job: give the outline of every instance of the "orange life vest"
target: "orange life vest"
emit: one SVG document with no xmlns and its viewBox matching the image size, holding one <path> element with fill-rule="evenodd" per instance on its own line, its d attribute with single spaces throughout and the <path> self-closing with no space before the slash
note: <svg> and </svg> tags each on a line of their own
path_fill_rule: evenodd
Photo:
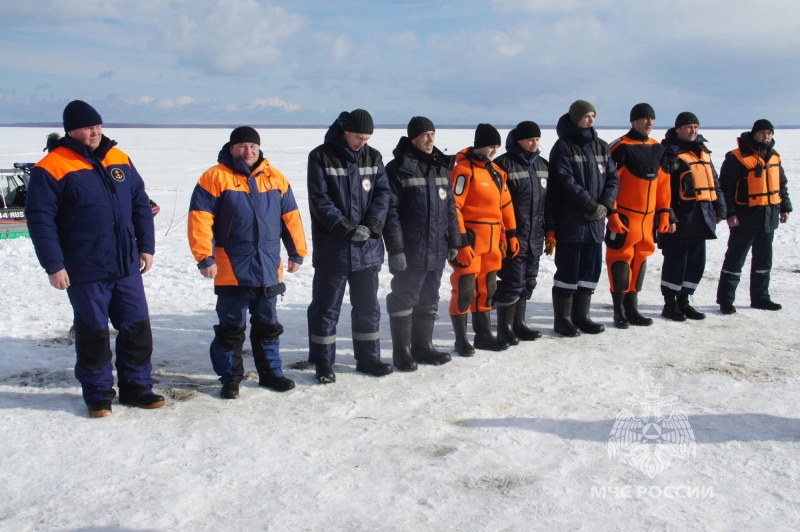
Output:
<svg viewBox="0 0 800 532">
<path fill-rule="evenodd" d="M 735 202 L 739 205 L 746 205 L 753 207 L 781 204 L 780 187 L 780 168 L 781 160 L 779 155 L 773 152 L 768 161 L 764 159 L 756 152 L 744 158 L 739 148 L 731 152 L 747 170 L 746 176 L 739 178 L 736 183 Z"/>
<path fill-rule="evenodd" d="M 711 202 L 716 201 L 717 198 L 711 160 L 708 151 L 702 150 L 699 158 L 693 151 L 682 152 L 676 156 L 689 166 L 688 170 L 679 175 L 679 195 L 681 200 L 686 201 L 704 201 Z"/>
</svg>

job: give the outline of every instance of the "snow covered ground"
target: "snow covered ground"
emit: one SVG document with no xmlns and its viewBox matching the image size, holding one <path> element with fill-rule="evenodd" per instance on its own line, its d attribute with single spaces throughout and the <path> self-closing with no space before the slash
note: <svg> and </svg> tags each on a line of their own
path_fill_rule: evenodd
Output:
<svg viewBox="0 0 800 532">
<path fill-rule="evenodd" d="M 660 318 L 660 252 L 651 258 L 640 307 L 656 321 L 650 328 L 614 329 L 605 271 L 593 303 L 593 316 L 608 327 L 604 334 L 565 340 L 552 333 L 552 257 L 543 257 L 539 285 L 528 307 L 528 321 L 543 330 L 544 338 L 497 353 L 479 351 L 475 357 L 379 379 L 355 373 L 346 307 L 339 326 L 337 384 L 317 386 L 311 369 L 291 369 L 307 357 L 306 321 L 313 271 L 309 259 L 297 274 L 284 276 L 289 288 L 278 309 L 287 333 L 280 339 L 288 376 L 297 381 L 297 389 L 283 395 L 258 387 L 254 373 L 244 382 L 240 400 L 223 401 L 207 355 L 215 319 L 212 283 L 199 275 L 185 240 L 189 196 L 200 173 L 213 164 L 230 131 L 218 129 L 105 129 L 132 158 L 162 211 L 156 219 L 157 250 L 154 270 L 144 276 L 153 324 L 156 390 L 168 396 L 167 407 L 152 412 L 115 405 L 112 417 L 89 419 L 73 374 L 74 352 L 66 339 L 72 317 L 66 294 L 50 287 L 27 238 L 0 242 L 0 487 L 0 529 L 5 530 L 454 530 L 523 530 L 550 529 L 797 530 L 800 526 L 800 359 L 800 215 L 796 214 L 776 234 L 771 295 L 785 307 L 778 313 L 749 309 L 747 274 L 739 289 L 738 314 L 722 317 L 715 303 L 715 290 L 728 232 L 723 223 L 709 246 L 705 278 L 695 297 L 695 306 L 709 314 L 703 322 L 672 323 Z M 305 174 L 307 152 L 322 141 L 324 130 L 261 130 L 264 153 L 292 181 L 310 242 Z M 48 129 L 0 128 L 0 166 L 40 159 Z M 634 456 L 608 450 L 610 434 L 631 435 L 636 427 L 620 411 L 663 413 L 645 420 L 637 430 L 656 445 L 638 446 L 650 461 L 640 465 Z M 796 202 L 800 202 L 800 130 L 778 130 L 775 136 Z M 450 294 L 446 271 L 434 341 L 441 348 L 450 348 L 454 337 L 446 310 Z M 734 148 L 738 130 L 705 130 L 718 170 L 726 151 Z M 451 153 L 471 144 L 472 130 L 440 130 L 436 144 Z M 402 130 L 377 130 L 371 142 L 388 160 Z M 383 359 L 392 359 L 388 320 L 384 313 L 381 327 Z M 543 153 L 548 154 L 556 132 L 544 130 Z M 381 301 L 389 290 L 388 269 L 381 272 Z M 609 142 L 625 131 L 600 130 Z"/>
</svg>

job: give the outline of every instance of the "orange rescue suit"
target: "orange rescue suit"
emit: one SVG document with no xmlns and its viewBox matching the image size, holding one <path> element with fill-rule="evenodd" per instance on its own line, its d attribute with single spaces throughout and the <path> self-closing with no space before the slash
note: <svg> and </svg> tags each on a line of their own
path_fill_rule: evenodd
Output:
<svg viewBox="0 0 800 532">
<path fill-rule="evenodd" d="M 682 160 L 689 166 L 689 170 L 679 176 L 679 195 L 681 200 L 686 201 L 698 201 L 713 202 L 717 200 L 714 177 L 710 155 L 706 150 L 701 150 L 700 157 L 694 152 L 690 150 L 678 154 L 677 157 Z"/>
<path fill-rule="evenodd" d="M 646 137 L 641 140 L 633 138 L 630 132 L 610 145 L 611 155 L 617 165 L 619 188 L 615 208 L 621 221 L 628 229 L 627 233 L 618 234 L 608 231 L 606 238 L 606 262 L 612 292 L 636 292 L 641 290 L 646 270 L 646 259 L 656 250 L 654 226 L 663 233 L 668 231 L 673 216 L 670 208 L 671 198 L 670 175 L 663 170 L 661 162 L 664 156 L 664 148 L 658 141 Z"/>
<path fill-rule="evenodd" d="M 780 187 L 780 172 L 781 160 L 779 155 L 774 152 L 766 162 L 757 151 L 746 157 L 742 155 L 741 150 L 737 148 L 731 152 L 748 171 L 746 177 L 739 179 L 736 184 L 735 197 L 736 204 L 755 207 L 781 204 Z"/>
<path fill-rule="evenodd" d="M 510 193 L 507 186 L 507 174 L 498 166 L 487 159 L 474 154 L 471 148 L 467 148 L 456 154 L 456 162 L 451 174 L 459 226 L 463 239 L 465 235 L 474 252 L 474 258 L 466 267 L 452 261 L 450 315 L 465 315 L 470 309 L 474 312 L 484 312 L 493 309 L 492 300 L 496 287 L 496 272 L 500 270 L 503 258 L 500 247 L 502 233 L 515 231 L 516 225 Z"/>
</svg>

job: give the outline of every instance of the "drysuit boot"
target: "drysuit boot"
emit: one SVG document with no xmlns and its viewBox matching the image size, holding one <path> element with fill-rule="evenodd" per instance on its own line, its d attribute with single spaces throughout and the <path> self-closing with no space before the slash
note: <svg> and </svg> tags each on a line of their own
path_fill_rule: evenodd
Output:
<svg viewBox="0 0 800 532">
<path fill-rule="evenodd" d="M 571 315 L 573 324 L 579 328 L 581 332 L 589 334 L 597 334 L 602 333 L 605 329 L 603 325 L 593 322 L 589 315 L 591 300 L 593 295 L 591 291 L 579 288 L 574 296 Z"/>
<path fill-rule="evenodd" d="M 497 305 L 497 339 L 500 343 L 504 342 L 510 345 L 519 345 L 519 339 L 515 334 L 513 330 L 513 324 L 516 313 L 516 304 L 509 305 Z"/>
<path fill-rule="evenodd" d="M 459 355 L 463 357 L 470 357 L 474 356 L 475 352 L 467 337 L 467 321 L 468 317 L 467 313 L 462 315 L 451 315 L 451 320 L 453 325 L 455 336 L 454 351 Z"/>
<path fill-rule="evenodd" d="M 542 337 L 542 335 L 540 331 L 528 328 L 525 322 L 526 308 L 527 300 L 521 298 L 517 301 L 513 327 L 513 332 L 521 341 L 532 341 Z"/>
<path fill-rule="evenodd" d="M 640 314 L 638 308 L 638 292 L 628 292 L 624 300 L 624 304 L 626 315 L 631 325 L 640 326 L 652 326 L 653 320 Z"/>
<path fill-rule="evenodd" d="M 417 370 L 417 363 L 412 356 L 411 351 L 412 319 L 411 313 L 403 316 L 390 316 L 390 326 L 392 342 L 392 357 L 394 366 L 400 371 L 407 372 L 412 372 Z"/>
<path fill-rule="evenodd" d="M 629 328 L 630 324 L 625 312 L 624 303 L 627 292 L 611 292 L 613 304 L 613 315 L 614 323 L 617 328 L 624 329 Z"/>
<path fill-rule="evenodd" d="M 479 349 L 493 351 L 501 351 L 505 350 L 509 347 L 509 343 L 505 341 L 499 341 L 492 332 L 491 327 L 491 311 L 484 311 L 482 312 L 473 312 L 472 316 L 473 324 L 473 329 L 475 333 L 474 340 L 474 348 Z"/>
<path fill-rule="evenodd" d="M 419 363 L 434 365 L 441 365 L 451 361 L 451 356 L 449 353 L 436 350 L 433 344 L 432 340 L 435 321 L 437 316 L 434 312 L 430 312 L 414 311 L 412 315 L 411 342 L 411 351 L 415 360 Z"/>
</svg>

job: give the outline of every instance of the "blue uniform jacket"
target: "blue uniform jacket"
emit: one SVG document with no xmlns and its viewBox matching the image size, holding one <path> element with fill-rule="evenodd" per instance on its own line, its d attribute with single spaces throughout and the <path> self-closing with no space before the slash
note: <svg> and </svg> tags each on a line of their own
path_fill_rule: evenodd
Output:
<svg viewBox="0 0 800 532">
<path fill-rule="evenodd" d="M 558 242 L 577 243 L 602 243 L 605 230 L 605 219 L 591 222 L 585 220 L 584 215 L 593 212 L 598 203 L 604 205 L 610 214 L 613 209 L 619 186 L 619 182 L 615 164 L 609 154 L 608 143 L 598 138 L 595 128 L 579 128 L 569 120 L 569 115 L 565 114 L 558 120 L 557 131 L 559 139 L 554 145 L 550 153 L 550 174 L 548 192 L 548 201 L 552 201 L 555 223 L 556 238 Z"/>
<path fill-rule="evenodd" d="M 342 269 L 354 271 L 380 266 L 384 260 L 384 245 L 381 237 L 390 203 L 391 194 L 386 173 L 380 152 L 366 144 L 357 153 L 350 150 L 343 137 L 342 121 L 347 117 L 344 112 L 330 127 L 325 136 L 325 142 L 309 153 L 307 179 L 313 245 L 312 264 L 316 269 Z M 358 224 L 370 228 L 371 236 L 365 241 L 356 242 L 349 239 Z"/>
<path fill-rule="evenodd" d="M 26 203 L 26 213 L 30 234 L 40 263 L 49 275 L 65 268 L 72 283 L 124 278 L 137 271 L 139 267 L 138 253 L 154 254 L 155 250 L 155 236 L 152 210 L 142 179 L 126 154 L 116 148 L 116 142 L 103 136 L 99 147 L 95 151 L 69 137 L 62 138 L 57 147 L 32 168 Z"/>
</svg>

